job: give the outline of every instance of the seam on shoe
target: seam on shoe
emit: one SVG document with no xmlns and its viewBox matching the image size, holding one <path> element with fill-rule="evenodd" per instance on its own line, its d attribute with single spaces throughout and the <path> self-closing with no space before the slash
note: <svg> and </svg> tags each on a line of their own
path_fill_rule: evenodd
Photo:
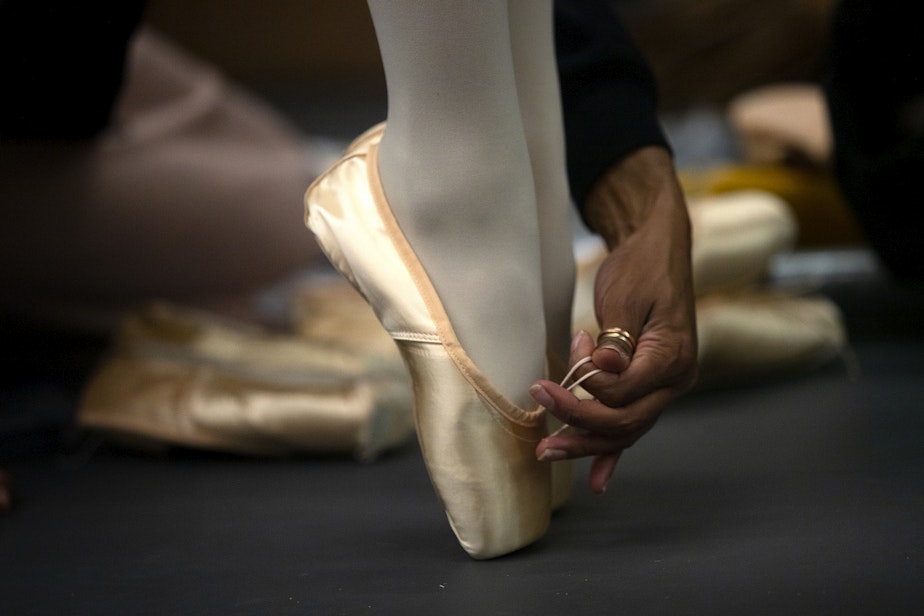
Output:
<svg viewBox="0 0 924 616">
<path fill-rule="evenodd" d="M 395 340 L 402 340 L 412 342 L 416 342 L 436 344 L 442 344 L 438 334 L 431 334 L 402 331 L 388 331 L 389 335 Z"/>
</svg>

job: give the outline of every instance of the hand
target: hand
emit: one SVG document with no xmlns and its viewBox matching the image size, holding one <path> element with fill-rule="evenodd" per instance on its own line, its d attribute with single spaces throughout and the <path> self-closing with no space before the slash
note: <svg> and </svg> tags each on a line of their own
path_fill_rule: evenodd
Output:
<svg viewBox="0 0 924 616">
<path fill-rule="evenodd" d="M 550 460 L 594 456 L 589 479 L 591 489 L 598 494 L 604 492 L 622 451 L 633 444 L 654 425 L 665 406 L 691 388 L 696 378 L 696 334 L 690 252 L 690 228 L 686 205 L 668 152 L 658 147 L 647 147 L 635 152 L 610 169 L 591 194 L 583 212 L 590 227 L 604 239 L 610 251 L 596 275 L 594 305 L 600 328 L 620 327 L 629 331 L 638 344 L 631 358 L 615 345 L 597 346 L 587 332 L 579 332 L 572 344 L 570 365 L 591 354 L 592 361 L 579 369 L 577 377 L 597 368 L 603 371 L 581 383 L 594 400 L 580 400 L 558 384 L 545 380 L 537 382 L 530 390 L 534 398 L 555 416 L 576 429 L 542 439 L 536 450 L 539 459 Z"/>
</svg>

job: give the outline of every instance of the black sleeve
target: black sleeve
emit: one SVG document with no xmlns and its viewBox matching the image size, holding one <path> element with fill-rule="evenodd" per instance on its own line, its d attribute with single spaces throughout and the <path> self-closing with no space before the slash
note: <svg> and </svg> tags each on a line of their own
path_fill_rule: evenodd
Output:
<svg viewBox="0 0 924 616">
<path fill-rule="evenodd" d="M 0 138 L 38 138 L 63 139 L 91 137 L 107 125 L 113 104 L 122 82 L 127 44 L 142 16 L 144 0 L 121 0 L 114 2 L 59 0 L 44 2 L 28 0 L 0 0 L 0 115 Z"/>
<path fill-rule="evenodd" d="M 833 16 L 831 46 L 824 85 L 834 140 L 834 159 L 836 176 L 843 193 L 852 208 L 870 243 L 890 270 L 899 277 L 924 279 L 924 245 L 917 227 L 905 223 L 908 213 L 922 205 L 921 175 L 924 170 L 924 40 L 921 36 L 916 4 L 898 0 L 840 0 Z"/>
<path fill-rule="evenodd" d="M 648 64 L 623 26 L 608 0 L 555 0 L 555 34 L 566 141 L 568 174 L 573 198 L 580 209 L 597 180 L 617 161 L 634 150 L 650 145 L 669 146 L 657 117 L 657 93 L 654 76 Z"/>
</svg>

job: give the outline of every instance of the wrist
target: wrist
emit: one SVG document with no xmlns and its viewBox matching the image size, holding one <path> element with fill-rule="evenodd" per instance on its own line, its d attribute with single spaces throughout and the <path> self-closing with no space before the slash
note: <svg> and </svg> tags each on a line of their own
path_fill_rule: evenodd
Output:
<svg viewBox="0 0 924 616">
<path fill-rule="evenodd" d="M 647 146 L 633 152 L 611 166 L 592 188 L 584 204 L 583 213 L 585 221 L 590 229 L 599 235 L 611 249 L 624 241 L 647 223 L 654 213 L 665 208 L 683 209 L 682 214 L 686 220 L 685 202 L 678 182 L 671 155 L 665 148 L 657 146 Z"/>
</svg>

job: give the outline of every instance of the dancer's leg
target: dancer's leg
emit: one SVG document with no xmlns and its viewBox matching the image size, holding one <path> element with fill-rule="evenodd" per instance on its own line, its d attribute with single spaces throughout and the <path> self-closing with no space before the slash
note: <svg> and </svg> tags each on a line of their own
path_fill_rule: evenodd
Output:
<svg viewBox="0 0 924 616">
<path fill-rule="evenodd" d="M 369 2 L 385 69 L 389 100 L 388 126 L 379 151 L 379 168 L 386 197 L 439 295 L 461 342 L 475 363 L 504 395 L 523 406 L 530 405 L 527 388 L 543 370 L 546 346 L 538 217 L 534 182 L 518 99 L 507 3 L 494 0 L 392 0 L 388 2 Z"/>
<path fill-rule="evenodd" d="M 551 0 L 509 0 L 511 32 L 519 101 L 535 183 L 539 221 L 544 304 L 549 347 L 561 361 L 566 361 L 569 355 L 568 347 L 571 335 L 571 312 L 575 272 L 570 211 L 571 205 L 566 171 L 564 133 L 553 35 L 553 8 Z"/>
<path fill-rule="evenodd" d="M 300 196 L 325 163 L 311 161 L 299 133 L 270 108 L 225 82 L 216 71 L 144 29 L 133 38 L 125 85 L 117 105 L 113 125 L 99 137 L 85 142 L 10 141 L 0 144 L 0 279 L 5 292 L 0 301 L 0 313 L 67 326 L 112 328 L 125 309 L 161 298 L 249 317 L 254 293 L 325 261 L 314 243 L 305 241 L 304 232 L 298 225 Z"/>
</svg>

